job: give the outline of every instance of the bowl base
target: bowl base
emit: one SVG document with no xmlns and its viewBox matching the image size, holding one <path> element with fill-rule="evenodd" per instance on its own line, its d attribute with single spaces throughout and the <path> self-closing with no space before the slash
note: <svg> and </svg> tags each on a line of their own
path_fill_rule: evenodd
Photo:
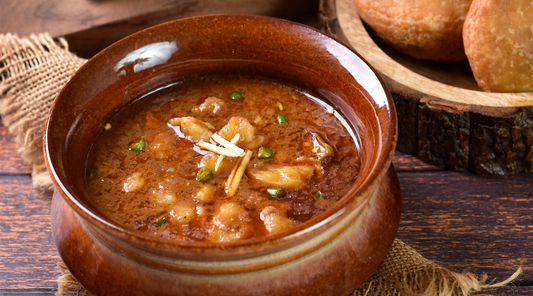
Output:
<svg viewBox="0 0 533 296">
<path fill-rule="evenodd" d="M 265 273 L 261 276 L 244 274 L 221 274 L 211 275 L 182 273 L 149 266 L 124 255 L 94 235 L 92 231 L 77 215 L 64 200 L 60 193 L 56 191 L 53 196 L 51 213 L 52 233 L 61 258 L 72 274 L 82 286 L 95 295 L 195 295 L 341 295 L 350 293 L 373 273 L 387 255 L 396 235 L 401 213 L 401 195 L 398 178 L 392 164 L 379 186 L 357 218 L 339 236 L 315 251 L 293 261 L 250 273 Z M 308 262 L 305 268 L 301 268 L 302 261 L 307 261 L 318 268 L 309 268 Z"/>
</svg>

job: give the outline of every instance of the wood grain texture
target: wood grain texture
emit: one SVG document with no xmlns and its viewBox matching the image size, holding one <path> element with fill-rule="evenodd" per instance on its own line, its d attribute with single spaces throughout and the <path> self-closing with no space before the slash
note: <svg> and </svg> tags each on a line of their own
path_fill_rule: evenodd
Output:
<svg viewBox="0 0 533 296">
<path fill-rule="evenodd" d="M 533 254 L 530 247 L 533 242 L 533 218 L 530 214 L 533 208 L 533 176 L 524 174 L 498 179 L 487 179 L 468 173 L 444 171 L 432 167 L 409 155 L 397 153 L 393 161 L 397 167 L 403 167 L 404 171 L 398 171 L 403 197 L 403 214 L 398 236 L 425 256 L 443 266 L 458 272 L 465 271 L 488 274 L 490 279 L 501 280 L 509 276 L 519 265 L 525 270 L 517 284 L 518 288 L 508 287 L 494 291 L 493 295 L 526 295 L 533 290 Z M 52 295 L 52 289 L 57 287 L 55 280 L 58 273 L 56 266 L 57 255 L 55 247 L 51 241 L 49 219 L 50 195 L 32 189 L 30 175 L 0 176 L 0 228 L 0 295 Z M 50 294 L 44 293 L 42 289 L 50 289 Z"/>
<path fill-rule="evenodd" d="M 58 256 L 56 248 L 52 241 L 50 227 L 50 216 L 51 194 L 39 192 L 32 188 L 30 175 L 19 175 L 17 176 L 0 176 L 0 183 L 0 241 L 0 289 L 10 289 L 47 288 L 51 289 L 57 287 L 56 278 L 60 270 L 56 267 Z"/>
<path fill-rule="evenodd" d="M 4 290 L 0 289 L 0 296 L 54 296 L 57 291 L 57 289 L 49 289 L 45 288 L 43 289 L 10 289 Z"/>
<path fill-rule="evenodd" d="M 524 274 L 520 278 L 519 285 L 533 284 L 533 255 L 530 251 L 530 246 L 533 242 L 533 218 L 530 214 L 533 207 L 533 180 L 531 176 L 523 174 L 501 179 L 487 179 L 468 173 L 461 173 L 445 171 L 413 171 L 399 173 L 403 197 L 403 214 L 398 236 L 425 256 L 443 266 L 458 272 L 467 271 L 478 273 L 487 273 L 491 279 L 501 280 L 511 274 L 519 265 L 525 269 Z M 0 177 L 0 188 L 4 188 L 0 194 L 0 224 L 2 228 L 0 248 L 0 289 L 54 288 L 57 271 L 55 265 L 57 257 L 55 247 L 50 241 L 49 218 L 50 195 L 40 193 L 31 188 L 30 176 Z"/>
<path fill-rule="evenodd" d="M 15 136 L 9 133 L 8 129 L 0 122 L 0 174 L 26 174 L 31 173 L 31 166 L 25 164 L 17 152 L 18 148 L 14 141 Z"/>
<path fill-rule="evenodd" d="M 418 109 L 418 149 L 417 154 L 420 159 L 428 163 L 458 171 L 466 171 L 468 167 L 470 128 L 470 119 L 467 105 L 450 102 L 446 102 L 437 98 L 427 96 L 419 100 Z"/>
<path fill-rule="evenodd" d="M 427 258 L 456 272 L 469 271 L 477 274 L 486 273 L 493 279 L 501 280 L 510 275 L 520 266 L 525 270 L 518 283 L 533 285 L 533 253 L 530 248 L 533 243 L 533 175 L 521 174 L 500 179 L 489 179 L 466 173 L 443 171 L 441 172 L 404 172 L 399 174 L 403 197 L 403 212 L 398 237 L 414 248 Z"/>
<path fill-rule="evenodd" d="M 443 169 L 434 165 L 429 164 L 412 155 L 404 153 L 399 151 L 395 151 L 395 154 L 392 161 L 397 172 L 401 172 L 416 171 L 420 172 L 427 171 L 439 171 Z"/>
<path fill-rule="evenodd" d="M 262 1 L 244 0 L 229 0 L 225 1 L 211 0 L 56 0 L 46 1 L 38 0 L 8 0 L 2 2 L 2 8 L 0 12 L 0 33 L 16 33 L 23 37 L 33 33 L 49 32 L 52 37 L 66 36 L 71 51 L 84 58 L 89 58 L 114 42 L 138 31 L 161 23 L 182 18 L 201 15 L 229 13 L 246 14 L 256 14 L 291 19 L 298 19 L 303 16 L 316 13 L 318 6 L 318 0 L 297 0 L 293 1 L 273 0 Z"/>
<path fill-rule="evenodd" d="M 418 119 L 420 99 L 425 96 L 422 93 L 411 90 L 407 88 L 399 88 L 395 89 L 390 89 L 394 102 L 398 116 L 398 137 L 397 150 L 416 155 L 418 151 L 418 136 L 419 124 Z M 387 85 L 394 83 L 396 83 L 389 78 L 383 75 L 384 80 Z"/>
<path fill-rule="evenodd" d="M 469 164 L 471 171 L 481 175 L 507 175 L 522 172 L 533 172 L 533 107 L 522 107 L 503 110 L 500 112 L 488 112 L 484 108 L 479 108 L 470 113 L 470 130 L 472 134 L 470 138 L 470 153 Z"/>
<path fill-rule="evenodd" d="M 64 35 L 69 44 L 69 49 L 77 55 L 84 58 L 90 58 L 106 47 L 127 36 L 144 29 L 166 22 L 182 18 L 210 14 L 231 13 L 254 14 L 264 15 L 296 20 L 307 19 L 309 15 L 315 15 L 318 0 L 300 0 L 282 3 L 282 0 L 257 1 L 243 0 L 221 1 L 211 0 L 198 2 L 214 2 L 210 3 L 195 4 L 194 9 L 185 9 L 178 7 L 167 9 L 163 9 L 147 14 L 135 16 L 130 18 L 101 25 L 70 33 Z"/>
<path fill-rule="evenodd" d="M 507 287 L 487 291 L 488 294 L 494 296 L 526 296 L 533 295 L 533 288 L 529 286 L 517 286 L 512 284 Z"/>
<path fill-rule="evenodd" d="M 284 17 L 288 17 L 311 11 L 314 7 L 309 1 L 297 0 L 290 3 L 280 0 L 257 1 L 245 0 L 229 0 L 225 1 L 209 0 L 95 0 L 91 1 L 83 0 L 52 0 L 48 1 L 32 0 L 8 0 L 2 2 L 2 9 L 0 13 L 0 27 L 3 33 L 11 32 L 26 36 L 32 33 L 48 32 L 53 36 L 61 36 L 113 23 L 125 21 L 129 19 L 136 19 L 136 23 L 145 22 L 166 12 L 166 16 L 174 15 L 173 19 L 199 15 L 222 13 L 258 14 Z"/>
</svg>

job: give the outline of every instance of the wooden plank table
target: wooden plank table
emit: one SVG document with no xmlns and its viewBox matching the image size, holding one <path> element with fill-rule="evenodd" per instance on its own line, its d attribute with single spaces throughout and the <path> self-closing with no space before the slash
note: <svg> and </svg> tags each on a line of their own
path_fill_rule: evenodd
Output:
<svg viewBox="0 0 533 296">
<path fill-rule="evenodd" d="M 533 174 L 522 174 L 499 179 L 482 178 L 471 173 L 450 172 L 428 165 L 411 156 L 397 152 L 394 162 L 400 180 L 403 197 L 402 219 L 397 236 L 420 252 L 427 258 L 453 271 L 480 274 L 486 273 L 490 280 L 500 281 L 510 276 L 520 265 L 525 272 L 512 285 L 489 292 L 494 295 L 533 295 Z M 51 237 L 50 216 L 51 193 L 34 189 L 31 184 L 30 167 L 23 163 L 17 152 L 13 136 L 0 123 L 0 295 L 53 295 L 57 289 L 56 279 L 61 274 L 56 265 L 59 257 Z M 127 15 L 120 18 L 110 13 L 107 20 L 99 20 L 98 24 L 87 24 L 83 27 L 76 27 L 76 32 L 57 33 L 76 37 L 71 40 L 71 45 L 81 47 L 84 33 L 90 40 L 111 22 L 113 27 L 129 27 L 120 32 L 130 32 L 132 23 L 154 24 L 150 21 L 141 22 L 142 18 L 152 18 L 159 13 L 154 9 L 142 17 Z M 307 10 L 294 10 L 290 18 L 298 20 L 305 19 L 307 23 L 315 21 L 306 17 L 306 13 L 315 8 L 305 4 Z M 106 46 L 110 38 L 92 45 L 91 50 L 86 50 L 85 57 Z M 13 1 L 2 8 L 22 9 L 23 4 L 37 1 Z M 198 3 L 207 1 L 159 1 L 169 4 Z M 116 6 L 124 1 L 85 1 L 93 5 L 114 2 Z M 4 9 L 0 14 L 0 30 L 7 28 L 2 22 L 8 14 Z M 36 28 L 47 28 L 47 22 L 42 20 Z M 24 24 L 18 22 L 20 32 L 27 32 Z M 238 1 L 228 1 L 234 5 Z M 50 9 L 41 11 L 55 11 Z"/>
<path fill-rule="evenodd" d="M 447 171 L 424 164 L 414 157 L 398 152 L 393 160 L 399 176 L 403 197 L 403 211 L 398 237 L 420 252 L 427 258 L 456 272 L 468 271 L 477 274 L 486 273 L 490 279 L 502 280 L 508 277 L 521 265 L 525 271 L 513 285 L 493 291 L 493 295 L 533 295 L 533 253 L 531 247 L 533 240 L 533 174 L 523 174 L 501 179 L 487 179 L 473 174 Z M 51 237 L 49 212 L 52 194 L 34 189 L 31 184 L 30 167 L 24 164 L 16 152 L 17 148 L 12 137 L 4 126 L 0 126 L 0 295 L 52 295 L 57 288 L 56 278 L 61 274 L 56 265 L 59 257 Z"/>
</svg>

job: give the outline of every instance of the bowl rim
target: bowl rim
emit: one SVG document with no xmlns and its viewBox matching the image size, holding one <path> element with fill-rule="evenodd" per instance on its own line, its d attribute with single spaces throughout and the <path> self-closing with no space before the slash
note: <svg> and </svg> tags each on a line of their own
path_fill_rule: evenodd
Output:
<svg viewBox="0 0 533 296">
<path fill-rule="evenodd" d="M 351 48 L 336 40 L 330 36 L 314 28 L 298 23 L 273 17 L 241 14 L 219 14 L 191 17 L 167 22 L 139 31 L 120 40 L 106 48 L 90 59 L 76 71 L 72 77 L 62 89 L 51 107 L 46 123 L 44 140 L 44 151 L 47 168 L 57 189 L 70 207 L 89 224 L 94 226 L 99 230 L 110 231 L 114 234 L 142 244 L 165 248 L 195 250 L 240 250 L 257 246 L 287 245 L 307 238 L 315 231 L 326 228 L 330 224 L 340 220 L 340 216 L 351 208 L 346 208 L 350 201 L 345 197 L 349 195 L 362 196 L 366 198 L 352 208 L 367 200 L 383 178 L 390 167 L 397 140 L 397 121 L 395 109 L 392 97 L 380 75 L 365 59 Z M 175 24 L 200 19 L 211 19 L 213 18 L 238 19 L 272 25 L 278 24 L 308 30 L 341 46 L 350 51 L 374 74 L 386 96 L 391 129 L 387 137 L 381 138 L 376 135 L 376 140 L 382 141 L 383 153 L 379 154 L 371 169 L 370 173 L 357 189 L 352 187 L 339 201 L 322 213 L 299 225 L 278 233 L 260 237 L 231 242 L 194 242 L 168 239 L 154 236 L 143 232 L 123 227 L 104 218 L 87 208 L 71 193 L 55 170 L 55 165 L 49 151 L 49 132 L 51 119 L 56 105 L 74 78 L 86 69 L 92 61 L 105 55 L 112 48 L 124 42 Z M 364 97 L 373 100 L 371 93 Z M 383 124 L 377 115 L 379 124 Z"/>
</svg>

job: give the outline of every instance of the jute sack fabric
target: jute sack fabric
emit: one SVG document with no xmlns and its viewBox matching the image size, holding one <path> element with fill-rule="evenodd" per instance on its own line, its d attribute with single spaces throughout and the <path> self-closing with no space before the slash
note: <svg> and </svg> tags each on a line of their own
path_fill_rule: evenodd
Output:
<svg viewBox="0 0 533 296">
<path fill-rule="evenodd" d="M 12 134 L 16 135 L 16 142 L 23 160 L 32 165 L 32 179 L 35 187 L 52 189 L 52 181 L 47 171 L 43 155 L 43 134 L 45 122 L 52 103 L 63 86 L 75 72 L 86 60 L 77 57 L 68 51 L 68 46 L 65 40 L 61 39 L 56 43 L 47 35 L 32 35 L 29 39 L 25 38 L 21 39 L 9 34 L 0 36 L 0 115 L 4 124 Z"/>
<path fill-rule="evenodd" d="M 44 126 L 51 104 L 63 86 L 73 74 L 86 60 L 77 57 L 68 51 L 68 45 L 64 39 L 54 40 L 47 34 L 33 35 L 28 38 L 20 38 L 16 35 L 0 34 L 0 114 L 4 124 L 16 137 L 16 142 L 19 146 L 19 152 L 24 160 L 33 167 L 32 177 L 35 188 L 52 189 L 52 181 L 46 170 L 42 149 L 42 143 Z M 520 275 L 520 269 L 507 280 L 496 284 L 486 284 L 487 277 L 483 276 L 479 278 L 470 273 L 455 273 L 426 259 L 413 249 L 396 238 L 387 257 L 371 277 L 362 286 L 351 294 L 355 296 L 392 296 L 401 295 L 413 296 L 418 295 L 439 296 L 468 295 L 484 290 L 504 286 Z M 58 291 L 56 295 L 90 295 L 73 277 L 60 259 L 58 265 L 63 273 L 58 279 Z"/>
</svg>

